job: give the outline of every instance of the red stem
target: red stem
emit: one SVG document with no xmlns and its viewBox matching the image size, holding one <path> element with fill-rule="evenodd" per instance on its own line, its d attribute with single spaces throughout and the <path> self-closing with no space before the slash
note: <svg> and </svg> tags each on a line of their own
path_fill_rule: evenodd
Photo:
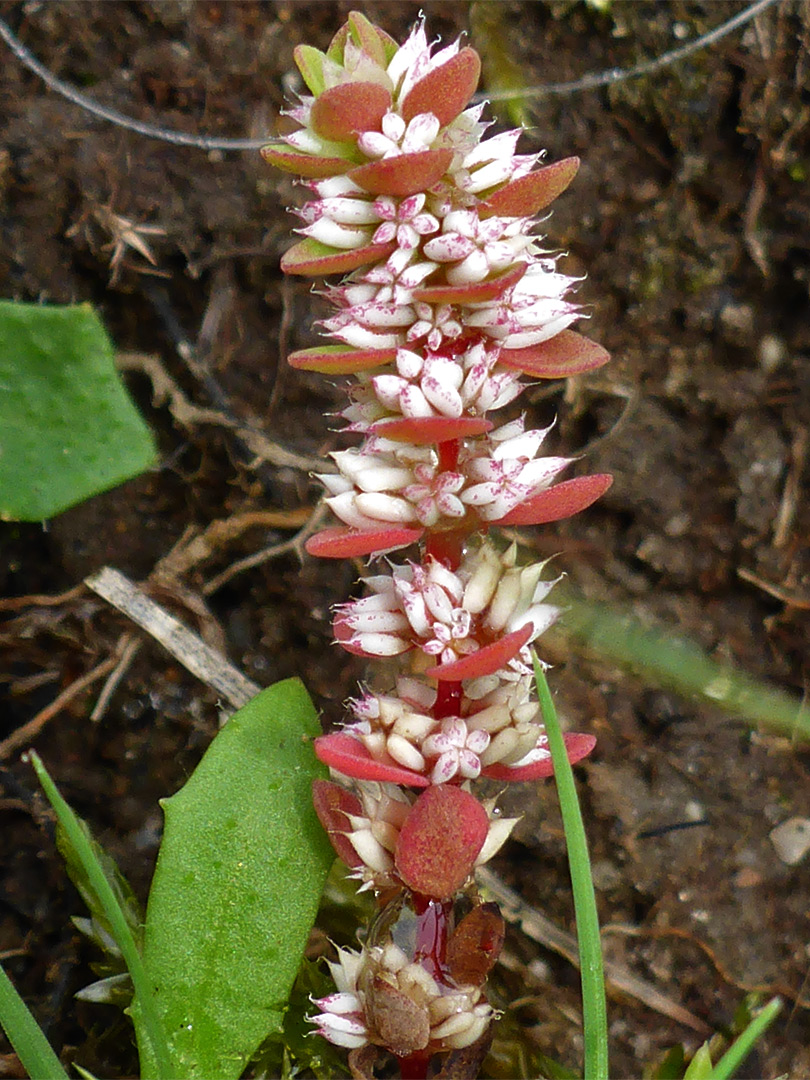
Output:
<svg viewBox="0 0 810 1080">
<path fill-rule="evenodd" d="M 432 1055 L 421 1052 L 410 1055 L 407 1057 L 400 1058 L 400 1072 L 401 1080 L 426 1080 L 428 1068 Z"/>
<path fill-rule="evenodd" d="M 413 900 L 417 921 L 414 960 L 422 965 L 429 974 L 441 982 L 445 981 L 445 961 L 453 904 L 453 900 L 439 901 L 414 893 Z M 468 530 L 429 532 L 425 541 L 425 556 L 437 559 L 454 571 L 460 566 Z M 433 711 L 434 718 L 439 719 L 458 714 L 462 691 L 462 682 L 441 681 L 437 688 L 437 698 Z M 432 1052 L 421 1051 L 400 1059 L 400 1073 L 402 1080 L 426 1080 Z M 454 471 L 457 466 L 461 443 L 458 438 L 437 444 L 439 472 Z"/>
<path fill-rule="evenodd" d="M 458 716 L 462 692 L 462 683 L 442 680 L 437 684 L 437 698 L 433 708 L 433 717 L 437 720 L 441 720 L 449 716 Z"/>
</svg>

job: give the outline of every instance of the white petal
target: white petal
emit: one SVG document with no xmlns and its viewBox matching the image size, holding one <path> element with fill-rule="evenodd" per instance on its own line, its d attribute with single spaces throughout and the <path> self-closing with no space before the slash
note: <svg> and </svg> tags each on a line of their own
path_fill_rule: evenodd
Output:
<svg viewBox="0 0 810 1080">
<path fill-rule="evenodd" d="M 390 756 L 401 765 L 416 772 L 422 772 L 425 767 L 425 759 L 412 743 L 398 734 L 392 734 L 387 741 L 386 747 Z"/>
<path fill-rule="evenodd" d="M 327 217 L 323 217 L 303 229 L 299 230 L 302 234 L 328 246 L 343 249 L 352 249 L 361 247 L 367 244 L 369 240 L 369 233 L 364 230 L 348 228 L 338 224 Z"/>
<path fill-rule="evenodd" d="M 484 280 L 490 272 L 491 268 L 486 254 L 482 251 L 475 249 L 468 254 L 458 265 L 447 269 L 447 279 L 450 284 L 459 285 L 474 283 Z"/>
<path fill-rule="evenodd" d="M 358 510 L 363 514 L 378 521 L 404 524 L 413 521 L 415 516 L 412 506 L 403 499 L 381 493 L 364 493 L 356 496 L 355 502 Z"/>
</svg>

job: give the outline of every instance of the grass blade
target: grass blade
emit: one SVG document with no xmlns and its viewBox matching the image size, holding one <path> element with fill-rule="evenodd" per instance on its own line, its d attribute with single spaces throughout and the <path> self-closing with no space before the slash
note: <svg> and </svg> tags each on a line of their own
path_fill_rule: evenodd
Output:
<svg viewBox="0 0 810 1080">
<path fill-rule="evenodd" d="M 65 837 L 83 868 L 89 885 L 93 889 L 108 920 L 114 937 L 121 951 L 133 981 L 138 1008 L 132 1016 L 151 1046 L 162 1080 L 174 1080 L 175 1076 L 164 1031 L 159 1019 L 145 969 L 125 914 L 95 854 L 81 822 L 62 797 L 38 755 L 32 750 L 29 756 L 44 792 L 56 815 Z"/>
<path fill-rule="evenodd" d="M 810 740 L 810 712 L 797 697 L 752 677 L 736 666 L 715 661 L 695 642 L 665 626 L 651 627 L 621 609 L 584 600 L 571 590 L 566 590 L 560 602 L 566 608 L 558 629 L 573 637 L 599 656 L 615 662 L 646 680 L 648 685 L 668 688 L 687 699 L 693 699 L 738 718 L 753 726 L 759 726 L 800 743 Z"/>
<path fill-rule="evenodd" d="M 764 1006 L 758 1014 L 748 1025 L 714 1067 L 711 1074 L 712 1080 L 729 1080 L 745 1059 L 761 1036 L 773 1022 L 781 1010 L 783 1002 L 776 996 Z"/>
<path fill-rule="evenodd" d="M 608 1052 L 605 986 L 599 926 L 586 837 L 572 770 L 545 675 L 537 657 L 533 654 L 536 685 L 553 763 L 565 834 L 574 901 L 580 959 L 583 1005 L 584 1042 L 584 1080 L 608 1080 Z"/>
<path fill-rule="evenodd" d="M 12 983 L 4 969 L 0 965 L 0 1024 L 29 1076 L 38 1080 L 68 1080 L 67 1074 L 34 1017 Z"/>
</svg>

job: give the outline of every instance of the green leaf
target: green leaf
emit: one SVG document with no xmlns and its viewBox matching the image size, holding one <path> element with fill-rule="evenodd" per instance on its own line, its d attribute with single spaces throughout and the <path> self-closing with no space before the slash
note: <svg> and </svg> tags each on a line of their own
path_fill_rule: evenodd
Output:
<svg viewBox="0 0 810 1080">
<path fill-rule="evenodd" d="M 38 1080 L 68 1080 L 67 1074 L 27 1006 L 9 979 L 4 969 L 0 965 L 0 1024 L 29 1076 Z"/>
<path fill-rule="evenodd" d="M 666 687 L 687 698 L 692 698 L 739 718 L 752 725 L 759 725 L 800 742 L 810 740 L 810 713 L 800 699 L 752 678 L 739 668 L 713 660 L 693 641 L 666 627 L 648 627 L 627 611 L 586 601 L 568 589 L 560 601 L 565 609 L 559 628 L 577 639 L 598 655 L 616 662 L 646 679 L 649 685 Z"/>
<path fill-rule="evenodd" d="M 160 1076 L 165 1080 L 170 1080 L 177 1074 L 173 1071 L 164 1032 L 160 1024 L 141 956 L 124 910 L 120 905 L 117 893 L 99 862 L 86 824 L 77 817 L 62 797 L 38 755 L 31 751 L 29 756 L 44 792 L 56 815 L 58 823 L 63 832 L 63 845 L 68 848 L 70 858 L 80 865 L 88 889 L 93 893 L 93 909 L 101 909 L 127 965 L 135 988 L 138 1008 L 133 1014 L 139 1044 L 143 1058 L 146 1046 L 151 1060 L 157 1063 Z"/>
<path fill-rule="evenodd" d="M 109 951 L 109 942 L 105 944 L 105 934 L 115 940 L 114 931 L 104 906 L 88 874 L 86 866 L 68 834 L 62 821 L 57 819 L 56 845 L 65 863 L 68 874 L 90 913 L 93 925 L 87 936 L 94 938 L 104 951 Z M 123 915 L 136 945 L 140 948 L 142 935 L 142 914 L 138 903 L 128 883 L 120 871 L 115 861 L 93 837 L 87 824 L 79 818 L 74 818 L 96 863 L 114 896 L 118 907 Z M 86 927 L 75 919 L 81 932 L 87 932 Z"/>
<path fill-rule="evenodd" d="M 768 1002 L 753 1018 L 744 1030 L 718 1062 L 711 1074 L 712 1080 L 729 1080 L 742 1064 L 757 1042 L 776 1018 L 782 1008 L 782 1000 L 776 996 Z"/>
<path fill-rule="evenodd" d="M 684 1080 L 711 1080 L 712 1074 L 712 1069 L 711 1054 L 709 1048 L 709 1043 L 705 1042 L 696 1052 L 684 1074 Z"/>
<path fill-rule="evenodd" d="M 89 305 L 62 307 L 0 301 L 0 519 L 38 521 L 54 516 L 69 507 L 143 472 L 155 461 L 156 451 L 152 436 L 131 401 L 115 368 L 113 347 L 99 319 Z"/>
<path fill-rule="evenodd" d="M 327 772 L 317 761 L 308 739 L 321 733 L 315 710 L 300 681 L 291 678 L 264 691 L 232 717 L 213 742 L 187 784 L 165 803 L 165 830 L 147 910 L 144 958 L 177 1069 L 184 1078 L 238 1079 L 252 1054 L 269 1034 L 281 1030 L 284 1011 L 334 854 L 312 808 L 311 781 Z M 141 1061 L 143 1076 L 154 1074 L 153 1063 Z"/>
<path fill-rule="evenodd" d="M 675 1044 L 667 1053 L 664 1058 L 653 1072 L 651 1080 L 681 1080 L 685 1066 L 685 1057 L 683 1044 Z"/>
<path fill-rule="evenodd" d="M 301 44 L 296 47 L 293 54 L 295 62 L 305 83 L 312 94 L 317 97 L 325 90 L 325 83 L 323 69 L 325 55 L 317 49 L 309 45 Z"/>
<path fill-rule="evenodd" d="M 608 1038 L 604 975 L 599 924 L 586 835 L 572 770 L 546 678 L 537 656 L 533 653 L 535 682 L 553 764 L 566 842 L 576 918 L 582 986 L 584 1041 L 585 1046 L 583 1075 L 586 1080 L 608 1080 Z"/>
</svg>

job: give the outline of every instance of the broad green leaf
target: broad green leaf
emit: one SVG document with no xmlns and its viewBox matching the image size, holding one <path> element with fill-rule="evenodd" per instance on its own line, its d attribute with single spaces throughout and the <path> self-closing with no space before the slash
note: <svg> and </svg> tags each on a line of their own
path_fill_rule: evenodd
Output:
<svg viewBox="0 0 810 1080">
<path fill-rule="evenodd" d="M 153 438 L 129 397 L 116 370 L 112 343 L 90 305 L 63 307 L 0 301 L 0 520 L 39 521 L 53 516 L 69 507 L 143 472 L 155 461 L 156 452 Z"/>
<path fill-rule="evenodd" d="M 28 1074 L 35 1080 L 67 1080 L 67 1074 L 27 1006 L 9 979 L 4 969 L 0 965 L 0 1024 Z"/>
<path fill-rule="evenodd" d="M 184 788 L 164 803 L 165 829 L 147 910 L 144 947 L 145 964 L 169 1038 L 175 1068 L 186 1080 L 235 1080 L 264 1039 L 282 1028 L 283 1015 L 334 854 L 312 808 L 311 783 L 326 772 L 316 759 L 309 740 L 320 733 L 315 710 L 300 681 L 291 678 L 264 691 L 233 716 L 218 735 Z M 154 1062 L 142 1060 L 142 1076 L 154 1075 Z"/>
</svg>

